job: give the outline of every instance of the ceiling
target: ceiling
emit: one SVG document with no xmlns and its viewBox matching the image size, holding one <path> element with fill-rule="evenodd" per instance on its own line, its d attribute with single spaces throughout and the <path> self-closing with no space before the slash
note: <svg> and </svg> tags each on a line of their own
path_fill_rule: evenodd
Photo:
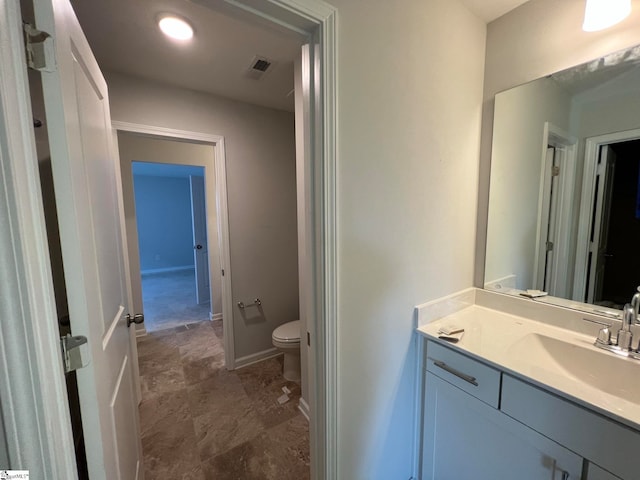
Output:
<svg viewBox="0 0 640 480">
<path fill-rule="evenodd" d="M 183 88 L 204 92 L 272 108 L 293 111 L 293 60 L 300 55 L 301 37 L 286 34 L 264 24 L 260 24 L 186 0 L 71 0 L 81 25 L 102 70 L 128 74 Z M 190 20 L 196 32 L 193 40 L 187 43 L 173 41 L 163 35 L 157 27 L 156 17 L 163 12 L 175 13 Z M 265 57 L 274 63 L 259 81 L 247 78 L 246 73 L 255 56 Z"/>
<path fill-rule="evenodd" d="M 241 17 L 229 10 L 220 10 L 222 2 L 211 0 L 70 0 L 102 70 L 127 74 L 182 88 L 190 89 L 272 108 L 293 111 L 293 61 L 300 54 L 301 38 L 247 17 Z M 190 20 L 195 28 L 195 38 L 186 44 L 168 39 L 157 29 L 156 20 L 158 13 L 173 12 Z M 521 4 L 526 0 L 461 0 L 468 8 L 488 23 Z M 259 80 L 248 79 L 245 75 L 256 55 L 274 61 L 269 71 Z"/>
<path fill-rule="evenodd" d="M 479 17 L 488 23 L 523 4 L 529 0 L 461 0 L 462 3 Z"/>
</svg>

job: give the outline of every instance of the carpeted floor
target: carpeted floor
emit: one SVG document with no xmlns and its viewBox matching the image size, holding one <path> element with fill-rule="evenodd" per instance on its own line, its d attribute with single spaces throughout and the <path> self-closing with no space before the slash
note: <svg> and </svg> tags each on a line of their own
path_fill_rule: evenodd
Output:
<svg viewBox="0 0 640 480">
<path fill-rule="evenodd" d="M 145 326 L 148 332 L 163 330 L 210 319 L 210 303 L 198 305 L 196 301 L 195 282 L 195 274 L 193 269 L 171 272 L 148 274 L 142 274 L 142 288 L 145 319 Z"/>
</svg>

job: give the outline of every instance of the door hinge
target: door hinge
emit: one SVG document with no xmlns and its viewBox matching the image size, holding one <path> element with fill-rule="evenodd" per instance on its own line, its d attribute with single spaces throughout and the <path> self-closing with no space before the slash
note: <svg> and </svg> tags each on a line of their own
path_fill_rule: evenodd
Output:
<svg viewBox="0 0 640 480">
<path fill-rule="evenodd" d="M 34 70 L 44 72 L 53 72 L 56 70 L 55 59 L 55 55 L 53 43 L 53 38 L 49 33 L 38 30 L 28 23 L 24 23 L 23 28 L 25 36 L 25 52 L 28 67 Z"/>
<path fill-rule="evenodd" d="M 555 177 L 560 175 L 560 166 L 553 166 L 552 171 L 552 176 L 554 176 Z"/>
<path fill-rule="evenodd" d="M 310 332 L 307 332 L 307 345 L 310 346 Z"/>
<path fill-rule="evenodd" d="M 85 336 L 72 336 L 69 334 L 61 338 L 61 346 L 64 372 L 68 373 L 84 367 L 89 363 L 84 361 L 80 346 L 85 345 L 89 342 Z"/>
<path fill-rule="evenodd" d="M 223 268 L 222 270 L 221 273 L 222 271 L 222 276 L 225 276 L 225 271 Z"/>
<path fill-rule="evenodd" d="M 553 251 L 554 247 L 554 243 L 550 241 L 547 241 L 546 244 L 546 252 Z"/>
</svg>

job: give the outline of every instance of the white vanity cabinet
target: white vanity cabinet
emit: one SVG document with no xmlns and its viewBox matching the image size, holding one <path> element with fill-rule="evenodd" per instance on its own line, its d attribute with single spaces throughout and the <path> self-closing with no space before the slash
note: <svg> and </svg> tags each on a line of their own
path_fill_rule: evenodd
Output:
<svg viewBox="0 0 640 480">
<path fill-rule="evenodd" d="M 640 432 L 573 403 L 453 349 L 430 340 L 426 346 L 422 469 L 421 480 L 459 480 L 463 479 L 486 480 L 510 479 L 529 480 L 549 479 L 554 480 L 625 480 L 640 479 L 640 463 L 634 460 L 640 456 Z"/>
<path fill-rule="evenodd" d="M 531 480 L 549 479 L 554 480 L 579 479 L 582 471 L 582 458 L 497 410 L 500 391 L 500 372 L 479 362 L 429 341 L 427 362 L 422 465 L 422 480 L 459 480 L 463 479 L 486 480 L 508 479 Z"/>
</svg>

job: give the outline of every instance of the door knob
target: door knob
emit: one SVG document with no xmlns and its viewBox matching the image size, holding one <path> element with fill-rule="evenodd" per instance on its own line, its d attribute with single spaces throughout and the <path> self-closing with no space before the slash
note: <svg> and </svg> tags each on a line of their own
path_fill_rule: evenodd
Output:
<svg viewBox="0 0 640 480">
<path fill-rule="evenodd" d="M 132 316 L 128 313 L 126 316 L 127 323 L 127 327 L 130 327 L 131 323 L 140 324 L 144 322 L 144 315 L 142 314 L 135 314 Z"/>
</svg>

